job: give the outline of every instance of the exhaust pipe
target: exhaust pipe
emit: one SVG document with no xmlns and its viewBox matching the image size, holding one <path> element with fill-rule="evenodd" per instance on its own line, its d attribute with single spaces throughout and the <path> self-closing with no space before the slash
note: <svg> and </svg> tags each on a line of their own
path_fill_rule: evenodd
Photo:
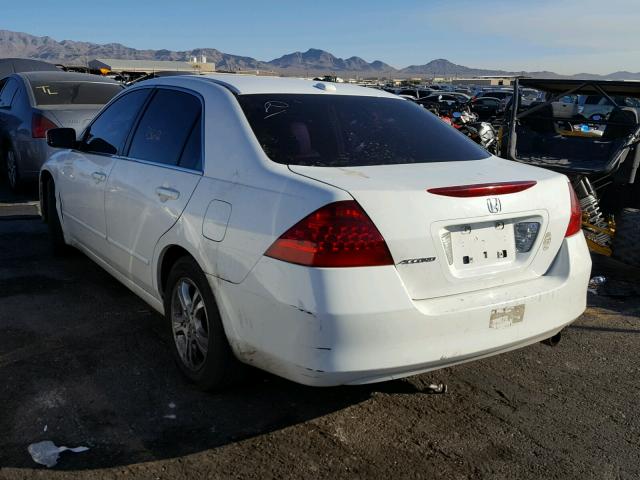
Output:
<svg viewBox="0 0 640 480">
<path fill-rule="evenodd" d="M 555 335 L 541 342 L 542 343 L 549 346 L 553 347 L 557 346 L 560 342 L 561 341 L 562 331 L 560 331 Z"/>
</svg>

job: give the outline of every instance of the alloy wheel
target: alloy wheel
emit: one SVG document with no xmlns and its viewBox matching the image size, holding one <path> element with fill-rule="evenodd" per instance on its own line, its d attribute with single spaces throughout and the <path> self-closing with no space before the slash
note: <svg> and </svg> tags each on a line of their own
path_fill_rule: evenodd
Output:
<svg viewBox="0 0 640 480">
<path fill-rule="evenodd" d="M 207 357 L 210 330 L 206 308 L 203 296 L 193 281 L 188 278 L 181 278 L 174 287 L 171 300 L 171 322 L 174 341 L 181 361 L 191 371 L 198 371 L 204 364 Z"/>
<path fill-rule="evenodd" d="M 6 155 L 6 159 L 7 175 L 9 183 L 12 188 L 15 188 L 17 181 L 17 166 L 14 151 L 9 150 Z"/>
</svg>

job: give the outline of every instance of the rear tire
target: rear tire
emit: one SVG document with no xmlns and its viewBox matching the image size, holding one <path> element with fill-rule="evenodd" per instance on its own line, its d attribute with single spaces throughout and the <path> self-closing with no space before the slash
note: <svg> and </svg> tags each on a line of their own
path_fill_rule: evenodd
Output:
<svg viewBox="0 0 640 480">
<path fill-rule="evenodd" d="M 9 185 L 9 186 L 13 192 L 19 192 L 23 186 L 23 182 L 20 175 L 17 156 L 13 149 L 10 145 L 5 153 L 5 163 L 6 173 Z"/>
<path fill-rule="evenodd" d="M 176 261 L 169 274 L 164 294 L 164 306 L 166 322 L 171 340 L 172 349 L 175 361 L 184 375 L 199 388 L 206 391 L 223 389 L 239 381 L 244 375 L 246 367 L 236 359 L 228 342 L 215 299 L 204 273 L 191 257 L 185 256 Z"/>
<path fill-rule="evenodd" d="M 56 205 L 55 184 L 51 179 L 47 184 L 46 193 L 47 197 L 46 202 L 46 216 L 50 242 L 52 253 L 56 256 L 65 256 L 70 252 L 70 248 L 65 241 Z"/>
<path fill-rule="evenodd" d="M 615 234 L 612 247 L 613 257 L 625 263 L 636 267 L 640 267 L 640 209 L 628 208 L 624 208 L 616 219 L 616 234 Z"/>
</svg>

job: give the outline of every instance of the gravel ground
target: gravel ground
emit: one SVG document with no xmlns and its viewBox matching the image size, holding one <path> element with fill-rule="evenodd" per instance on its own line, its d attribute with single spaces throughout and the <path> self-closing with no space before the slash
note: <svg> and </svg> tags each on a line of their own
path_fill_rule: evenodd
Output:
<svg viewBox="0 0 640 480">
<path fill-rule="evenodd" d="M 49 255 L 45 226 L 33 215 L 33 204 L 0 206 L 0 479 L 41 478 L 142 478 L 146 479 L 237 478 L 371 478 L 640 479 L 640 363 L 638 359 L 640 332 L 639 272 L 600 258 L 594 268 L 612 278 L 604 293 L 616 296 L 590 295 L 588 311 L 564 332 L 562 343 L 553 348 L 541 344 L 480 361 L 406 379 L 363 387 L 311 389 L 257 371 L 244 386 L 223 394 L 204 394 L 183 381 L 171 359 L 161 317 L 82 254 L 59 260 Z M 90 447 L 87 453 L 64 453 L 52 470 L 35 464 L 26 450 L 29 444 L 50 439 L 58 445 Z M 448 384 L 447 394 L 430 394 L 428 386 L 435 381 Z M 0 189 L 0 203 L 12 201 Z"/>
</svg>

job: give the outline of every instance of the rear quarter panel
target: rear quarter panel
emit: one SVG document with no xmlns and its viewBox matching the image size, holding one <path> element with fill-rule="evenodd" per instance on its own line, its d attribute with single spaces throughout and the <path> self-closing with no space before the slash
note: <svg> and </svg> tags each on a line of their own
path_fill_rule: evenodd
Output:
<svg viewBox="0 0 640 480">
<path fill-rule="evenodd" d="M 275 239 L 309 213 L 330 202 L 352 198 L 342 190 L 293 174 L 285 165 L 277 164 L 268 159 L 259 145 L 234 96 L 224 88 L 209 83 L 199 91 L 205 99 L 205 174 L 178 222 L 160 240 L 155 250 L 154 261 L 156 268 L 156 290 L 160 293 L 158 266 L 165 251 L 172 245 L 180 245 L 192 254 L 206 273 L 232 283 L 241 283 Z M 221 241 L 215 241 L 203 236 L 204 215 L 212 201 L 221 201 L 231 205 L 227 226 Z"/>
</svg>

